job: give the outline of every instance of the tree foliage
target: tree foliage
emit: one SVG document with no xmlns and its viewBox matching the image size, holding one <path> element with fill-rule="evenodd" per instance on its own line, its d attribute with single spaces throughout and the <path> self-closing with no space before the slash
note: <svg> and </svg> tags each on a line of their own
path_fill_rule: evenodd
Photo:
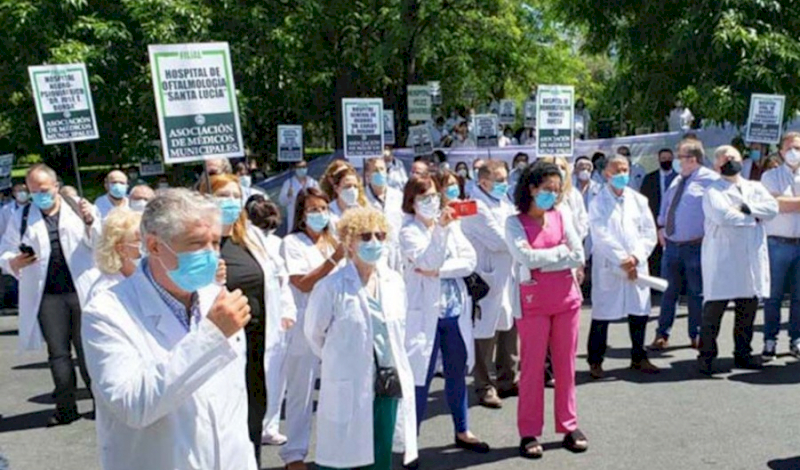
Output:
<svg viewBox="0 0 800 470">
<path fill-rule="evenodd" d="M 27 74 L 27 66 L 50 63 L 86 62 L 100 130 L 100 140 L 79 145 L 83 154 L 99 162 L 128 162 L 158 134 L 147 53 L 147 45 L 189 42 L 228 41 L 231 47 L 242 122 L 248 148 L 255 154 L 273 153 L 277 124 L 302 123 L 308 134 L 335 147 L 340 140 L 340 98 L 382 96 L 387 107 L 395 109 L 403 136 L 406 112 L 406 85 L 441 80 L 445 106 L 468 105 L 505 97 L 523 98 L 536 83 L 573 83 L 586 95 L 598 92 L 585 63 L 553 17 L 548 0 L 356 0 L 348 2 L 337 0 L 120 0 L 114 3 L 82 0 L 3 0 L 0 4 L 2 71 L 0 75 L 0 138 L 5 150 L 42 154 L 65 170 L 63 148 L 42 146 Z M 475 91 L 477 102 L 467 102 L 463 97 L 466 90 Z"/>
</svg>

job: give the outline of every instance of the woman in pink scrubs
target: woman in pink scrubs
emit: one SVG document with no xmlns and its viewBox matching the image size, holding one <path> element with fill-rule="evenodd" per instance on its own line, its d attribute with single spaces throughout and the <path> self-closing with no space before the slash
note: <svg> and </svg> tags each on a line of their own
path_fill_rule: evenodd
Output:
<svg viewBox="0 0 800 470">
<path fill-rule="evenodd" d="M 519 288 L 521 315 L 516 321 L 521 345 L 521 375 L 519 384 L 518 429 L 521 437 L 520 456 L 533 459 L 542 457 L 543 449 L 538 439 L 542 434 L 544 423 L 544 366 L 548 348 L 551 354 L 555 381 L 555 416 L 556 432 L 565 434 L 563 446 L 574 452 L 584 452 L 589 446 L 584 434 L 578 429 L 575 380 L 575 371 L 580 313 L 582 298 L 573 270 L 584 263 L 584 254 L 581 240 L 569 221 L 553 208 L 564 183 L 558 167 L 550 163 L 538 163 L 525 169 L 519 180 L 515 193 L 515 203 L 520 214 L 508 219 L 506 225 L 506 240 L 512 254 L 519 266 Z"/>
</svg>

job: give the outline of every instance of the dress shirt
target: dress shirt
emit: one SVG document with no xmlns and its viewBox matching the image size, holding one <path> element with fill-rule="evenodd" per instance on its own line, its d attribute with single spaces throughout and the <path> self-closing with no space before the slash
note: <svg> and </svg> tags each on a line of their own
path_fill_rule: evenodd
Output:
<svg viewBox="0 0 800 470">
<path fill-rule="evenodd" d="M 658 219 L 658 226 L 665 227 L 667 220 L 667 213 L 682 179 L 689 178 L 675 210 L 675 231 L 672 235 L 668 235 L 667 239 L 672 242 L 688 242 L 702 239 L 704 235 L 704 224 L 703 199 L 706 189 L 710 184 L 719 179 L 719 175 L 708 168 L 700 167 L 687 177 L 680 175 L 675 178 L 663 198 Z"/>
<path fill-rule="evenodd" d="M 761 182 L 766 189 L 775 197 L 798 197 L 798 188 L 800 188 L 800 169 L 794 171 L 786 164 L 768 171 L 761 177 Z M 787 238 L 800 238 L 800 213 L 785 213 L 781 212 L 777 217 L 766 223 L 766 231 L 768 236 L 775 236 Z"/>
</svg>

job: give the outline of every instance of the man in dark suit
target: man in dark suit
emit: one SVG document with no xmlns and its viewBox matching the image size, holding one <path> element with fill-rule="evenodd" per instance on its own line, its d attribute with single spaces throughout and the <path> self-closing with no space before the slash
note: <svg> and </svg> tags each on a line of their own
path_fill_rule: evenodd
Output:
<svg viewBox="0 0 800 470">
<path fill-rule="evenodd" d="M 641 193 L 648 198 L 649 206 L 655 220 L 658 219 L 662 198 L 677 174 L 673 168 L 673 163 L 674 155 L 671 149 L 665 148 L 659 151 L 658 156 L 660 168 L 652 173 L 647 174 L 643 180 L 641 188 Z M 659 243 L 649 258 L 649 263 L 650 273 L 657 276 L 661 276 L 661 260 L 663 253 L 663 248 Z"/>
</svg>

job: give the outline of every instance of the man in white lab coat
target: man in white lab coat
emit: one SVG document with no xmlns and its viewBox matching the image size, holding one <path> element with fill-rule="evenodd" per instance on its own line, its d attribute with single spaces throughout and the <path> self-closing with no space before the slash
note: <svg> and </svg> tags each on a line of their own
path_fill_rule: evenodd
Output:
<svg viewBox="0 0 800 470">
<path fill-rule="evenodd" d="M 642 184 L 647 172 L 640 164 L 633 162 L 630 148 L 626 146 L 620 146 L 617 150 L 617 155 L 620 155 L 626 158 L 629 162 L 629 187 L 640 193 Z"/>
<path fill-rule="evenodd" d="M 294 220 L 295 205 L 298 194 L 304 189 L 311 188 L 319 188 L 318 182 L 307 174 L 308 170 L 307 162 L 301 161 L 295 165 L 294 175 L 283 183 L 279 196 L 279 201 L 280 205 L 286 208 L 287 233 L 292 233 Z"/>
<path fill-rule="evenodd" d="M 251 318 L 247 300 L 238 289 L 233 292 L 214 284 L 222 229 L 219 209 L 211 199 L 184 189 L 167 189 L 147 205 L 142 220 L 142 238 L 148 254 L 140 267 L 130 278 L 93 298 L 85 310 L 83 322 L 84 347 L 97 403 L 97 430 L 101 464 L 103 470 L 155 469 L 256 470 L 255 457 L 248 433 L 245 373 L 246 343 L 243 328 Z"/>
<path fill-rule="evenodd" d="M 388 145 L 384 149 L 383 156 L 387 169 L 388 186 L 389 186 L 402 192 L 409 178 L 404 165 L 403 162 L 396 158 L 395 157 L 392 150 Z"/>
<path fill-rule="evenodd" d="M 647 373 L 657 373 L 659 369 L 648 360 L 644 345 L 647 322 L 651 309 L 650 288 L 641 286 L 636 283 L 639 276 L 649 274 L 648 259 L 657 242 L 656 226 L 646 198 L 629 187 L 630 169 L 628 160 L 622 156 L 614 156 L 603 170 L 608 182 L 590 204 L 589 214 L 593 240 L 592 289 L 592 321 L 588 344 L 588 360 L 592 378 L 599 379 L 604 376 L 602 365 L 607 346 L 608 323 L 627 317 L 632 346 L 631 353 L 631 369 Z"/>
<path fill-rule="evenodd" d="M 726 307 L 732 300 L 735 305 L 735 323 L 733 332 L 735 341 L 734 361 L 735 367 L 743 369 L 761 369 L 762 359 L 752 356 L 751 349 L 754 322 L 759 298 L 768 298 L 770 294 L 770 270 L 765 222 L 774 219 L 778 214 L 778 202 L 760 183 L 747 180 L 742 177 L 742 157 L 739 151 L 731 146 L 722 146 L 715 153 L 714 169 L 721 174 L 721 179 L 711 184 L 703 198 L 703 209 L 705 216 L 705 235 L 702 246 L 702 261 L 704 305 L 698 361 L 699 372 L 709 376 L 712 372 L 712 362 L 717 356 L 717 338 Z"/>
<path fill-rule="evenodd" d="M 33 203 L 25 206 L 16 212 L 9 222 L 0 247 L 0 267 L 19 280 L 19 350 L 40 350 L 43 338 L 47 347 L 49 364 L 55 387 L 53 395 L 56 402 L 56 413 L 48 419 L 48 426 L 66 425 L 80 418 L 76 402 L 76 383 L 75 366 L 72 359 L 72 346 L 75 350 L 82 379 L 88 388 L 90 381 L 86 369 L 80 336 L 81 312 L 90 289 L 96 279 L 93 254 L 94 243 L 99 239 L 101 227 L 99 215 L 93 205 L 84 199 L 79 202 L 60 196 L 56 173 L 45 165 L 35 165 L 28 170 L 26 181 Z"/>
<path fill-rule="evenodd" d="M 385 161 L 381 158 L 366 159 L 364 166 L 365 190 L 369 205 L 384 214 L 390 227 L 390 231 L 385 252 L 385 257 L 389 267 L 403 275 L 403 266 L 399 243 L 399 233 L 402 226 L 404 216 L 402 210 L 403 196 L 402 192 L 388 185 L 388 176 Z"/>
<path fill-rule="evenodd" d="M 512 316 L 513 260 L 505 241 L 505 224 L 508 217 L 514 215 L 516 211 L 508 196 L 508 173 L 504 162 L 499 160 L 488 160 L 477 172 L 478 183 L 471 196 L 478 204 L 478 214 L 461 220 L 462 230 L 477 252 L 477 265 L 476 272 L 490 287 L 488 295 L 479 302 L 480 317 L 475 319 L 473 328 L 476 356 L 474 375 L 475 388 L 481 405 L 490 408 L 502 408 L 501 398 L 517 394 L 517 375 L 518 339 Z M 496 370 L 496 380 L 492 380 L 491 375 Z"/>
<path fill-rule="evenodd" d="M 95 205 L 100 214 L 101 218 L 105 219 L 110 211 L 118 207 L 128 207 L 129 202 L 127 197 L 129 188 L 128 183 L 128 178 L 122 171 L 116 170 L 112 170 L 106 177 L 104 183 L 107 193 L 99 197 L 95 201 Z"/>
</svg>

